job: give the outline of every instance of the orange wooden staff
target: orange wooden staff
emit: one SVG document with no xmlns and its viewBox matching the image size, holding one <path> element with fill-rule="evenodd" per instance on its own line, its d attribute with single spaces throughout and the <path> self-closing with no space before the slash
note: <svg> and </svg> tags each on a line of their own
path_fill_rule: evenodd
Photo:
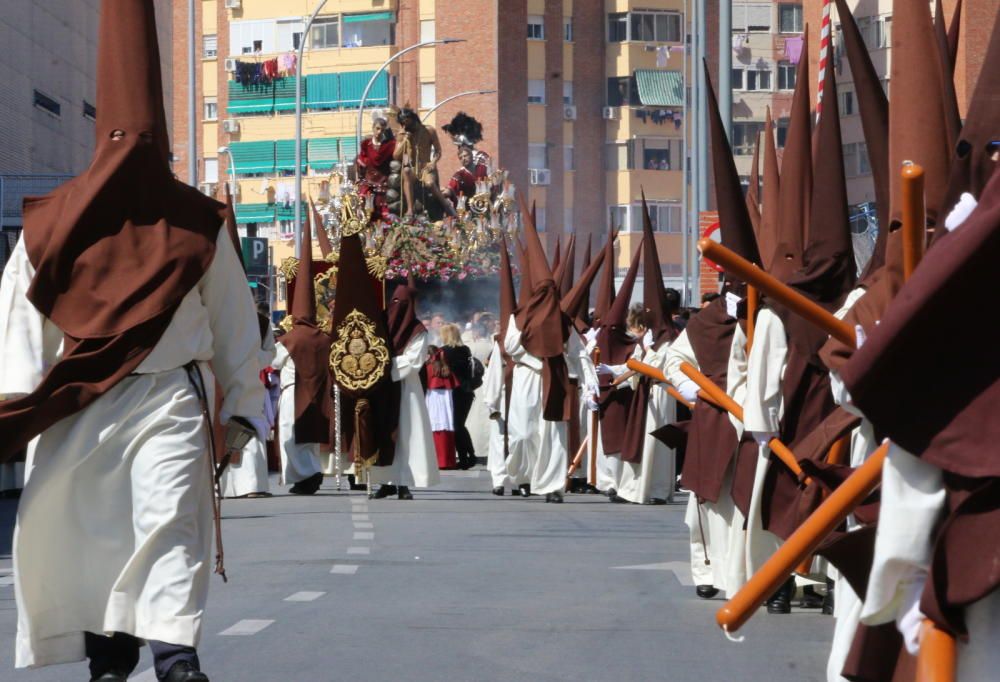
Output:
<svg viewBox="0 0 1000 682">
<path fill-rule="evenodd" d="M 925 619 L 922 625 L 919 650 L 917 658 L 917 665 L 916 682 L 953 682 L 957 665 L 957 650 L 955 638 L 948 633 L 940 629 L 930 619 Z"/>
<path fill-rule="evenodd" d="M 755 319 L 757 310 L 759 306 L 759 293 L 756 287 L 752 285 L 747 285 L 747 336 L 746 351 L 749 356 L 752 346 L 755 328 Z"/>
<path fill-rule="evenodd" d="M 589 437 L 584 438 L 568 469 L 567 478 L 568 480 L 579 467 L 589 441 L 590 435 Z"/>
<path fill-rule="evenodd" d="M 704 256 L 743 281 L 755 287 L 762 293 L 772 298 L 803 318 L 844 343 L 854 346 L 856 342 L 854 328 L 836 317 L 814 302 L 780 281 L 749 261 L 711 239 L 704 238 L 698 241 L 698 247 Z"/>
<path fill-rule="evenodd" d="M 683 405 L 689 409 L 693 409 L 694 405 L 685 399 L 682 394 L 673 387 L 661 370 L 655 367 L 634 359 L 629 359 L 626 364 L 628 368 L 637 374 L 641 374 L 659 382 L 667 384 L 666 389 L 669 395 L 674 398 L 677 402 Z"/>
<path fill-rule="evenodd" d="M 599 415 L 597 411 L 591 412 L 590 437 L 591 446 L 589 468 L 589 484 L 595 488 L 597 487 L 597 452 L 599 433 Z M 592 355 L 592 360 L 595 367 L 600 364 L 600 349 L 595 346 Z"/>
<path fill-rule="evenodd" d="M 689 378 L 697 384 L 702 391 L 707 394 L 713 403 L 730 413 L 740 421 L 744 422 L 744 415 L 743 408 L 706 376 L 693 367 L 690 363 L 683 362 L 679 369 Z M 770 449 L 806 486 L 812 481 L 805 474 L 798 463 L 798 459 L 790 449 L 777 438 L 773 438 L 767 443 Z"/>
<path fill-rule="evenodd" d="M 924 171 L 922 167 L 912 162 L 905 162 L 902 171 L 902 233 L 904 278 L 908 279 L 919 263 L 923 255 L 926 241 L 926 210 L 924 190 Z"/>
<path fill-rule="evenodd" d="M 887 442 L 876 450 L 869 459 L 839 486 L 828 497 L 748 581 L 716 614 L 716 622 L 726 631 L 732 633 L 739 629 L 756 611 L 787 579 L 794 569 L 816 550 L 820 544 L 880 483 L 882 468 L 889 446 Z"/>
</svg>

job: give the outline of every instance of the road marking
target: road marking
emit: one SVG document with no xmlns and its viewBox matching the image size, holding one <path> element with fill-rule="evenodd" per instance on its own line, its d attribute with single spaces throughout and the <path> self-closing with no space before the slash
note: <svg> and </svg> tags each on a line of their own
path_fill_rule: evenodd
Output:
<svg viewBox="0 0 1000 682">
<path fill-rule="evenodd" d="M 375 525 L 371 522 L 363 522 L 358 521 L 354 522 L 354 529 L 373 529 Z"/>
<path fill-rule="evenodd" d="M 665 571 L 673 572 L 679 583 L 685 586 L 693 586 L 694 582 L 690 572 L 690 564 L 687 562 L 666 562 L 662 563 L 656 563 L 626 566 L 612 567 L 613 570 Z"/>
<path fill-rule="evenodd" d="M 295 593 L 284 599 L 287 602 L 309 602 L 314 601 L 327 593 L 321 592 L 302 591 Z"/>
<path fill-rule="evenodd" d="M 370 519 L 369 514 L 352 514 L 352 521 L 369 521 Z"/>
<path fill-rule="evenodd" d="M 353 536 L 353 540 L 374 540 L 374 532 L 355 532 Z"/>
<path fill-rule="evenodd" d="M 371 551 L 371 547 L 350 547 L 346 550 L 348 555 L 370 555 Z"/>
<path fill-rule="evenodd" d="M 331 569 L 330 574 L 346 575 L 353 575 L 357 573 L 359 566 L 352 564 L 334 564 Z"/>
<path fill-rule="evenodd" d="M 259 633 L 273 623 L 275 620 L 263 620 L 245 619 L 238 622 L 229 628 L 219 633 L 220 636 L 250 636 Z"/>
</svg>

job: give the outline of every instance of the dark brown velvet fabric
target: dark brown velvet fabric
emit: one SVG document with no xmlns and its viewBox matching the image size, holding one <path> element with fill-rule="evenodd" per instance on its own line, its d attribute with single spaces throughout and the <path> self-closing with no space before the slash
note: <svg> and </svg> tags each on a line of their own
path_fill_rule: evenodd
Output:
<svg viewBox="0 0 1000 682">
<path fill-rule="evenodd" d="M 416 289 L 409 284 L 399 284 L 394 291 L 386 311 L 388 333 L 391 339 L 393 356 L 399 356 L 403 353 L 414 337 L 427 332 L 426 328 L 416 315 Z"/>
<path fill-rule="evenodd" d="M 553 277 L 559 288 L 559 293 L 560 299 L 566 296 L 572 287 L 574 282 L 575 269 L 576 238 L 575 234 L 571 234 L 563 253 L 561 262 L 558 269 L 553 272 Z"/>
<path fill-rule="evenodd" d="M 903 645 L 902 637 L 894 623 L 890 622 L 879 626 L 859 625 L 842 673 L 844 677 L 852 682 L 910 682 L 915 679 L 914 659 L 908 655 Z"/>
<path fill-rule="evenodd" d="M 598 271 L 604 264 L 605 252 L 601 250 L 593 260 L 588 259 L 587 265 L 582 272 L 579 278 L 567 295 L 561 299 L 560 304 L 563 311 L 572 318 L 576 328 L 581 334 L 588 330 L 588 326 L 583 318 L 585 314 L 591 287 Z"/>
<path fill-rule="evenodd" d="M 764 149 L 764 177 L 762 187 L 763 192 L 760 227 L 757 233 L 757 241 L 764 268 L 767 272 L 772 273 L 774 255 L 777 248 L 778 223 L 780 188 L 780 176 L 778 166 L 773 123 L 771 116 L 770 107 L 766 109 L 764 137 L 763 141 Z"/>
<path fill-rule="evenodd" d="M 595 328 L 599 327 L 604 317 L 606 317 L 615 299 L 615 290 L 614 286 L 615 276 L 615 269 L 614 244 L 617 233 L 612 225 L 608 231 L 607 240 L 603 249 L 605 266 L 600 279 L 595 300 L 593 324 Z"/>
<path fill-rule="evenodd" d="M 310 205 L 318 243 L 320 249 L 321 255 L 324 260 L 334 251 L 328 235 L 324 227 L 322 218 L 315 206 L 310 201 Z"/>
<path fill-rule="evenodd" d="M 760 152 L 761 148 L 759 135 L 755 143 L 754 150 L 749 179 L 749 184 L 745 199 L 748 214 L 753 228 L 754 235 L 758 235 L 761 227 L 760 198 L 760 173 L 759 169 L 760 165 Z"/>
</svg>

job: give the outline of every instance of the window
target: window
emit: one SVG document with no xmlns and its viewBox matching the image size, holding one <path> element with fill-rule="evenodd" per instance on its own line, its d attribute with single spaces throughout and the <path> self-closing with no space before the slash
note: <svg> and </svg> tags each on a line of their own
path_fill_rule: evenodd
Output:
<svg viewBox="0 0 1000 682">
<path fill-rule="evenodd" d="M 784 148 L 786 144 L 789 125 L 789 118 L 782 118 L 775 123 L 776 137 L 776 148 Z"/>
<path fill-rule="evenodd" d="M 294 20 L 292 21 L 278 21 L 276 28 L 276 49 L 280 52 L 288 52 L 296 50 L 299 48 L 304 30 L 304 23 L 300 20 Z"/>
<path fill-rule="evenodd" d="M 563 81 L 563 103 L 566 105 L 572 105 L 574 102 L 573 85 L 573 81 Z"/>
<path fill-rule="evenodd" d="M 614 13 L 609 15 L 608 28 L 608 42 L 623 42 L 628 40 L 628 17 L 627 13 Z"/>
<path fill-rule="evenodd" d="M 546 100 L 545 93 L 545 80 L 528 80 L 528 103 L 533 104 L 545 104 Z"/>
<path fill-rule="evenodd" d="M 741 4 L 734 3 L 732 7 L 732 31 L 747 32 L 770 32 L 772 23 L 771 14 L 771 4 Z"/>
<path fill-rule="evenodd" d="M 432 20 L 420 20 L 420 42 L 427 42 L 436 40 L 436 29 L 435 20 L 431 19 Z"/>
<path fill-rule="evenodd" d="M 219 179 L 219 165 L 218 158 L 204 158 L 204 182 L 209 183 L 218 183 Z"/>
<path fill-rule="evenodd" d="M 839 107 L 841 116 L 847 116 L 855 114 L 854 97 L 854 93 L 850 90 L 843 89 L 839 91 Z"/>
<path fill-rule="evenodd" d="M 732 69 L 731 74 L 731 86 L 733 90 L 744 90 L 745 88 L 744 69 Z"/>
<path fill-rule="evenodd" d="M 569 172 L 575 170 L 575 166 L 574 147 L 571 145 L 565 145 L 563 150 L 564 154 L 564 171 Z"/>
<path fill-rule="evenodd" d="M 857 19 L 858 27 L 866 46 L 870 50 L 888 48 L 891 43 L 891 16 L 875 16 L 873 17 L 861 17 Z"/>
<path fill-rule="evenodd" d="M 607 154 L 607 170 L 615 171 L 634 170 L 651 170 L 658 171 L 681 170 L 684 156 L 683 140 L 679 138 L 635 138 L 626 142 L 608 143 Z"/>
<path fill-rule="evenodd" d="M 545 169 L 549 168 L 548 149 L 546 144 L 528 144 L 528 167 L 531 169 Z"/>
<path fill-rule="evenodd" d="M 620 171 L 627 170 L 631 167 L 631 162 L 633 146 L 630 142 L 621 142 L 619 143 L 609 143 L 606 158 L 607 170 L 612 171 Z"/>
<path fill-rule="evenodd" d="M 858 165 L 859 175 L 871 175 L 871 170 L 866 143 L 860 142 L 858 145 Z"/>
<path fill-rule="evenodd" d="M 569 42 L 573 42 L 574 38 L 574 28 L 573 21 L 572 17 L 563 17 L 563 25 L 564 41 Z"/>
<path fill-rule="evenodd" d="M 536 207 L 536 224 L 535 226 L 537 231 L 544 232 L 546 229 L 547 222 L 546 215 L 546 211 L 545 207 Z"/>
<path fill-rule="evenodd" d="M 203 59 L 213 59 L 217 57 L 217 35 L 213 34 L 203 35 Z"/>
<path fill-rule="evenodd" d="M 787 61 L 782 61 L 777 63 L 777 78 L 779 90 L 794 90 L 796 81 L 796 66 Z"/>
<path fill-rule="evenodd" d="M 628 206 L 626 205 L 609 206 L 609 214 L 610 222 L 614 229 L 621 229 L 628 225 Z"/>
<path fill-rule="evenodd" d="M 682 207 L 676 204 L 660 203 L 649 203 L 649 210 L 652 227 L 654 231 L 668 233 L 680 233 L 683 227 L 682 212 Z M 633 214 L 638 220 L 638 232 L 642 227 L 642 205 L 633 205 Z"/>
<path fill-rule="evenodd" d="M 334 48 L 339 45 L 339 18 L 324 18 L 315 20 L 311 30 L 311 49 L 317 49 Z"/>
<path fill-rule="evenodd" d="M 249 20 L 247 21 L 235 21 L 230 23 L 230 51 L 231 55 L 251 54 L 257 52 L 276 52 L 275 36 L 276 32 L 276 20 Z"/>
<path fill-rule="evenodd" d="M 843 145 L 843 155 L 845 172 L 846 178 L 852 178 L 858 176 L 857 169 L 858 162 L 857 157 L 858 152 L 856 143 L 851 143 Z"/>
<path fill-rule="evenodd" d="M 759 135 L 764 129 L 764 123 L 760 122 L 734 122 L 732 128 L 733 150 L 734 155 L 751 155 L 755 148 Z"/>
<path fill-rule="evenodd" d="M 370 15 L 345 15 L 342 40 L 343 48 L 392 45 L 395 41 L 395 19 L 391 13 L 377 13 Z"/>
<path fill-rule="evenodd" d="M 82 113 L 84 117 L 92 121 L 96 121 L 96 107 L 85 100 L 84 100 L 82 104 Z"/>
<path fill-rule="evenodd" d="M 205 97 L 203 101 L 203 119 L 207 121 L 214 121 L 218 119 L 218 112 L 217 97 Z"/>
<path fill-rule="evenodd" d="M 607 105 L 612 107 L 623 106 L 641 106 L 634 76 L 630 77 L 621 77 L 609 78 L 607 82 L 608 88 Z"/>
<path fill-rule="evenodd" d="M 527 35 L 528 39 L 537 40 L 545 40 L 544 27 L 544 17 L 536 15 L 528 15 Z"/>
<path fill-rule="evenodd" d="M 779 31 L 782 33 L 801 33 L 803 30 L 803 17 L 801 5 L 793 5 L 783 4 L 778 7 L 779 15 Z"/>
<path fill-rule="evenodd" d="M 437 102 L 436 97 L 436 82 L 426 82 L 420 84 L 420 107 L 423 109 L 429 109 L 434 107 Z"/>
<path fill-rule="evenodd" d="M 54 116 L 59 117 L 61 116 L 61 105 L 54 99 L 37 90 L 33 90 L 33 103 L 35 107 L 41 109 Z"/>
<path fill-rule="evenodd" d="M 771 71 L 767 69 L 746 69 L 746 91 L 771 91 Z"/>
</svg>

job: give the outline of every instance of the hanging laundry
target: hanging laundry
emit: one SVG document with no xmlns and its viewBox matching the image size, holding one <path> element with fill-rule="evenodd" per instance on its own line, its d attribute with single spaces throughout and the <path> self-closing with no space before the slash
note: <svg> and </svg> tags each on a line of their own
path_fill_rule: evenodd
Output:
<svg viewBox="0 0 1000 682">
<path fill-rule="evenodd" d="M 669 58 L 669 46 L 659 46 L 656 50 L 656 64 L 657 68 L 665 68 L 668 66 Z"/>
<path fill-rule="evenodd" d="M 791 37 L 785 39 L 785 48 L 784 52 L 787 60 L 792 64 L 798 64 L 800 60 L 803 46 L 803 37 Z"/>
<path fill-rule="evenodd" d="M 297 55 L 293 52 L 289 52 L 278 56 L 278 72 L 281 77 L 296 76 L 297 66 Z"/>
<path fill-rule="evenodd" d="M 735 53 L 739 53 L 742 52 L 748 41 L 749 36 L 741 34 L 735 34 L 732 38 L 732 48 Z"/>
</svg>

